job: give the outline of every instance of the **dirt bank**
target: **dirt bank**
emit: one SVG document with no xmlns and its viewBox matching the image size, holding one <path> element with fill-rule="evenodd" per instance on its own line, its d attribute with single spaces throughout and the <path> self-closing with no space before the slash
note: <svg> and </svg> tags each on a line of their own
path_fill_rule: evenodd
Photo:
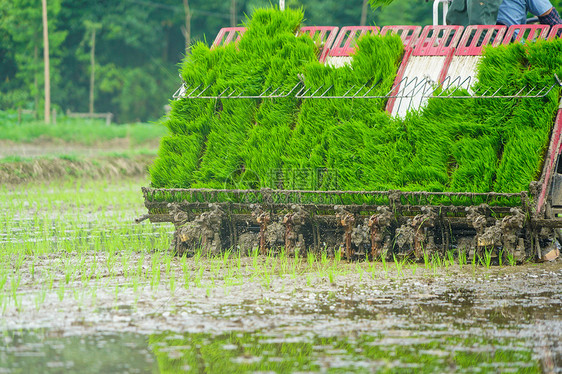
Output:
<svg viewBox="0 0 562 374">
<path fill-rule="evenodd" d="M 66 156 L 41 158 L 0 162 L 0 184 L 19 184 L 37 181 L 49 181 L 57 179 L 75 178 L 110 179 L 129 177 L 141 177 L 147 174 L 148 167 L 154 159 L 154 155 L 139 154 L 137 155 L 109 156 L 83 157 Z"/>
</svg>

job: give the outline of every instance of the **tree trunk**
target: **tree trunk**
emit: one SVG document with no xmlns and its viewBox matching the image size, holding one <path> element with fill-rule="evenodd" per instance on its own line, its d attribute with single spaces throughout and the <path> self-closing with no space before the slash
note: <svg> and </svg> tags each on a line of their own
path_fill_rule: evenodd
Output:
<svg viewBox="0 0 562 374">
<path fill-rule="evenodd" d="M 89 103 L 89 112 L 90 114 L 94 113 L 94 98 L 95 76 L 95 47 L 96 33 L 96 29 L 94 26 L 92 29 L 91 52 L 90 58 L 91 66 L 90 82 Z"/>
<path fill-rule="evenodd" d="M 37 43 L 39 43 L 39 38 L 35 36 L 34 40 L 36 41 L 34 48 L 34 87 L 35 90 L 34 95 L 34 106 L 35 114 L 34 116 L 37 120 L 37 116 L 39 111 L 39 89 L 38 76 L 39 72 L 37 68 L 37 67 L 41 65 L 38 63 L 38 47 Z"/>
<path fill-rule="evenodd" d="M 363 3 L 361 17 L 360 24 L 361 26 L 365 26 L 366 25 L 368 6 L 368 0 L 363 0 Z"/>
<path fill-rule="evenodd" d="M 183 0 L 184 11 L 185 15 L 185 28 L 184 32 L 186 41 L 186 50 L 189 51 L 191 42 L 191 14 L 189 4 L 189 0 Z"/>
<path fill-rule="evenodd" d="M 45 121 L 48 125 L 50 122 L 50 108 L 51 104 L 50 91 L 50 77 L 49 54 L 48 25 L 47 18 L 47 0 L 42 0 L 42 10 L 43 30 L 44 52 L 44 69 L 45 81 L 44 86 L 45 90 L 45 96 L 44 115 Z"/>
<path fill-rule="evenodd" d="M 230 15 L 230 23 L 231 27 L 235 27 L 236 25 L 236 0 L 231 0 Z"/>
</svg>

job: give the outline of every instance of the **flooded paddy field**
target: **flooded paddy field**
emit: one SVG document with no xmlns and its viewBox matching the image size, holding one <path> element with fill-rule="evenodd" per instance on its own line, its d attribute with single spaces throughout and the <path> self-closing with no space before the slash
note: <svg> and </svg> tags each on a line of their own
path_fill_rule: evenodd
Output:
<svg viewBox="0 0 562 374">
<path fill-rule="evenodd" d="M 91 182 L 0 188 L 0 373 L 41 372 L 305 372 L 562 372 L 562 262 L 515 266 L 490 266 L 449 260 L 414 263 L 404 261 L 347 263 L 336 258 L 303 254 L 297 257 L 232 253 L 214 257 L 175 257 L 167 252 L 173 227 L 167 224 L 133 223 L 133 219 L 145 213 L 139 189 L 144 181 L 133 180 L 108 184 Z"/>
</svg>

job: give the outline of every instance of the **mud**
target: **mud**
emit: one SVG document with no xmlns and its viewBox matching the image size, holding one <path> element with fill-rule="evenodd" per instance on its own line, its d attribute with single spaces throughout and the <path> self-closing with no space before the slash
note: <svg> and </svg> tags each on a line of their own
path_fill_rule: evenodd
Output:
<svg viewBox="0 0 562 374">
<path fill-rule="evenodd" d="M 457 265 L 441 262 L 349 262 L 333 259 L 276 255 L 195 257 L 179 258 L 166 253 L 173 228 L 171 224 L 132 223 L 143 211 L 141 199 L 124 199 L 140 189 L 126 184 L 93 187 L 103 191 L 102 207 L 95 196 L 78 202 L 76 192 L 57 194 L 52 203 L 30 197 L 15 190 L 6 190 L 7 197 L 0 206 L 0 350 L 0 373 L 41 372 L 64 373 L 113 372 L 366 372 L 383 371 L 416 372 L 562 372 L 562 261 L 514 266 Z M 243 240 L 256 247 L 260 240 L 258 232 L 248 232 Z M 383 250 L 384 230 L 375 233 Z M 291 236 L 291 245 L 299 249 L 299 236 Z M 52 187 L 45 187 L 44 196 L 50 195 Z M 293 225 L 298 226 L 298 217 L 292 216 Z M 133 237 L 150 238 L 143 242 Z M 41 247 L 36 254 L 29 251 Z"/>
<path fill-rule="evenodd" d="M 471 267 L 425 268 L 423 264 L 400 269 L 384 264 L 340 264 L 333 268 L 310 267 L 303 259 L 292 273 L 274 275 L 257 269 L 270 269 L 276 260 L 268 257 L 240 258 L 240 265 L 219 269 L 221 260 L 187 259 L 184 271 L 178 258 L 173 259 L 169 273 L 162 264 L 160 284 L 152 287 L 146 278 L 134 287 L 117 258 L 115 270 L 83 283 L 78 275 L 65 284 L 63 271 L 58 271 L 51 292 L 31 277 L 29 269 L 21 268 L 21 299 L 16 303 L 9 303 L 2 314 L 3 345 L 0 349 L 0 367 L 9 372 L 54 362 L 67 370 L 79 372 L 88 364 L 73 360 L 76 343 L 94 357 L 102 355 L 107 344 L 123 344 L 130 346 L 132 355 L 121 353 L 121 360 L 110 361 L 116 370 L 130 364 L 130 372 L 145 372 L 157 360 L 160 370 L 171 366 L 172 371 L 235 367 L 241 370 L 285 370 L 288 366 L 296 370 L 372 371 L 378 368 L 431 371 L 498 370 L 561 372 L 562 368 L 562 293 L 562 263 L 489 268 Z M 36 278 L 48 269 L 57 269 L 60 257 L 54 255 L 42 258 L 35 266 Z M 104 254 L 84 257 L 87 264 L 108 262 Z M 129 260 L 133 264 L 142 259 L 148 267 L 152 256 L 137 254 Z M 201 279 L 183 284 L 186 268 L 189 274 L 201 273 Z M 139 354 L 147 366 L 136 371 Z M 58 346 L 54 361 L 49 346 Z M 37 294 L 44 296 L 43 304 L 37 305 Z M 174 288 L 170 282 L 172 276 L 176 281 Z"/>
</svg>

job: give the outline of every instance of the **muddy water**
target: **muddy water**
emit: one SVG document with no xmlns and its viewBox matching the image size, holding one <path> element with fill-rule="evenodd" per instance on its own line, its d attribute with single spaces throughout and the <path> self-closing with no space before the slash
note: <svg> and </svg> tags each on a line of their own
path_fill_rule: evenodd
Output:
<svg viewBox="0 0 562 374">
<path fill-rule="evenodd" d="M 399 272 L 391 266 L 360 264 L 339 264 L 331 280 L 326 272 L 308 268 L 305 260 L 295 272 L 267 277 L 253 269 L 264 265 L 267 259 L 242 258 L 239 278 L 227 270 L 214 270 L 217 261 L 188 259 L 186 265 L 193 273 L 203 268 L 201 280 L 183 285 L 181 268 L 174 258 L 176 286 L 172 287 L 164 270 L 159 285 L 151 286 L 145 279 L 134 289 L 118 268 L 112 276 L 105 276 L 97 283 L 82 284 L 78 277 L 67 284 L 62 294 L 56 280 L 53 291 L 46 291 L 42 305 L 36 303 L 38 285 L 22 279 L 22 300 L 4 308 L 1 325 L 3 337 L 0 341 L 0 372 L 59 372 L 215 372 L 248 371 L 351 372 L 394 371 L 417 372 L 562 372 L 562 263 L 486 268 L 470 266 L 426 269 L 423 264 Z M 36 266 L 37 273 L 57 259 L 44 258 Z M 99 253 L 95 260 L 103 264 L 106 260 Z M 145 256 L 146 264 L 151 255 L 138 255 L 133 262 Z"/>
<path fill-rule="evenodd" d="M 524 372 L 562 373 L 562 262 L 498 267 L 409 264 L 399 270 L 392 264 L 338 264 L 265 258 L 230 258 L 226 267 L 220 259 L 170 258 L 155 250 L 166 248 L 170 242 L 133 239 L 170 234 L 146 222 L 133 228 L 131 219 L 146 213 L 141 204 L 117 204 L 118 209 L 99 209 L 93 202 L 74 207 L 71 194 L 68 199 L 44 211 L 42 202 L 19 208 L 11 197 L 0 210 L 0 320 L 0 373 L 211 372 Z M 18 248 L 42 248 L 41 254 L 21 257 Z M 58 246 L 46 245 L 55 239 L 71 244 Z M 5 247 L 14 253 L 3 256 Z M 67 214 L 76 208 L 79 214 Z"/>
</svg>

